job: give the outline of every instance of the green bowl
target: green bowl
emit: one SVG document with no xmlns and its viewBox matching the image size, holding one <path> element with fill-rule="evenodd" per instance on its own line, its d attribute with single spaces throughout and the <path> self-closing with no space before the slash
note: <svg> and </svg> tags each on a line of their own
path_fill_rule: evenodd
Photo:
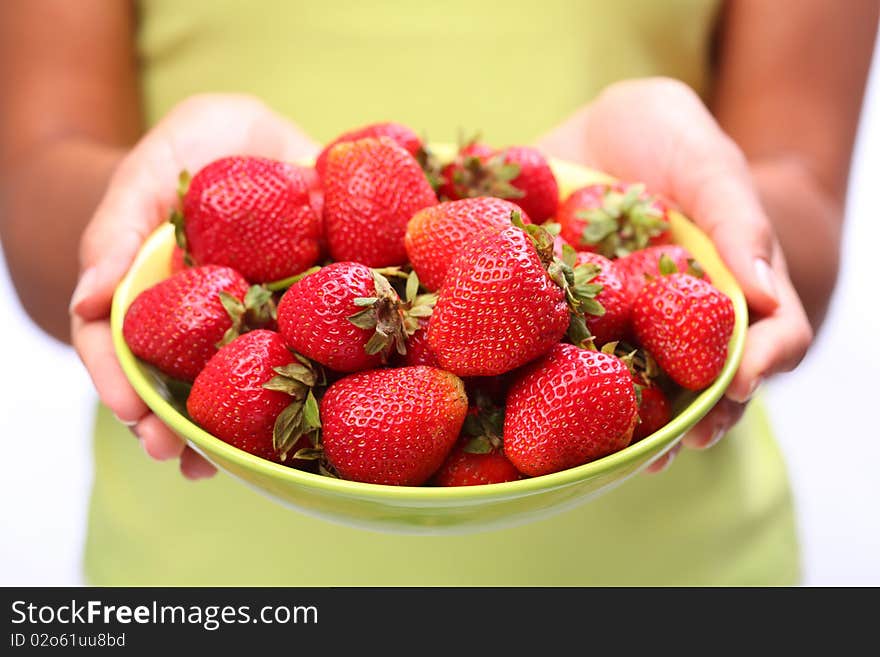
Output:
<svg viewBox="0 0 880 657">
<path fill-rule="evenodd" d="M 733 377 L 742 356 L 747 326 L 747 307 L 742 292 L 707 237 L 685 217 L 673 213 L 671 228 L 674 241 L 688 248 L 711 276 L 713 283 L 732 299 L 736 318 L 727 361 L 715 384 L 696 395 L 691 393 L 675 401 L 676 415 L 666 426 L 642 440 L 614 454 L 562 472 L 507 483 L 457 488 L 400 487 L 353 482 L 304 472 L 264 460 L 232 446 L 204 431 L 187 417 L 183 407 L 153 370 L 133 356 L 121 335 L 125 311 L 138 293 L 169 275 L 170 255 L 174 242 L 172 225 L 162 225 L 149 237 L 114 294 L 111 322 L 115 349 L 127 379 L 153 412 L 215 466 L 261 493 L 297 511 L 352 526 L 381 531 L 414 534 L 462 533 L 516 525 L 564 511 L 601 495 L 641 471 L 675 445 L 719 400 Z M 570 163 L 552 161 L 563 197 L 580 186 L 610 180 L 608 176 Z M 437 150 L 449 152 L 448 146 Z"/>
</svg>

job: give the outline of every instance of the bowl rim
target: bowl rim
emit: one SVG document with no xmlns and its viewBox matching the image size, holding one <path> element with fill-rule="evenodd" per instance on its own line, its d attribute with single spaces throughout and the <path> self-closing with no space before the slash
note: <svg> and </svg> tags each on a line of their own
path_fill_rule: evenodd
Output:
<svg viewBox="0 0 880 657">
<path fill-rule="evenodd" d="M 748 321 L 748 308 L 742 291 L 731 274 L 732 287 L 726 293 L 733 303 L 735 322 L 728 349 L 728 357 L 721 372 L 712 385 L 702 391 L 671 421 L 655 432 L 623 449 L 588 463 L 554 473 L 502 483 L 457 487 L 415 486 L 398 486 L 351 481 L 307 472 L 266 460 L 239 449 L 210 434 L 177 410 L 150 382 L 123 338 L 122 325 L 136 271 L 153 253 L 173 238 L 173 227 L 166 222 L 154 230 L 144 243 L 113 295 L 111 311 L 111 333 L 116 354 L 126 378 L 147 406 L 172 429 L 209 460 L 211 452 L 243 469 L 290 484 L 315 489 L 320 492 L 365 500 L 373 497 L 376 501 L 449 502 L 463 503 L 506 499 L 540 493 L 569 486 L 633 464 L 656 451 L 656 458 L 672 447 L 683 434 L 706 414 L 722 396 L 735 375 L 743 355 Z M 550 158 L 555 171 L 564 170 L 606 177 L 585 167 Z M 708 237 L 680 213 L 673 213 L 673 221 L 688 221 L 714 247 Z M 727 268 L 719 256 L 721 266 Z"/>
</svg>

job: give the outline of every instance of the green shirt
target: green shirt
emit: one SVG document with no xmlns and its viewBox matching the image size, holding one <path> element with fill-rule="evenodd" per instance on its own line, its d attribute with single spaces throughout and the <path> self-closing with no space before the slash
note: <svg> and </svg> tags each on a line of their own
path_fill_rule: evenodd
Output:
<svg viewBox="0 0 880 657">
<path fill-rule="evenodd" d="M 86 557 L 87 577 L 95 584 L 428 585 L 515 585 L 792 584 L 798 580 L 799 566 L 792 506 L 783 463 L 760 403 L 753 404 L 735 431 L 709 452 L 684 452 L 665 474 L 635 477 L 609 493 L 568 512 L 516 528 L 458 536 L 406 536 L 358 530 L 303 516 L 264 498 L 225 474 L 196 484 L 183 480 L 174 463 L 154 464 L 103 406 L 96 417 L 96 465 Z M 150 0 L 141 3 L 138 40 L 146 115 L 152 124 L 184 96 L 205 91 L 253 92 L 322 142 L 349 128 L 379 120 L 400 120 L 437 141 L 455 141 L 458 131 L 479 131 L 493 145 L 528 143 L 616 79 L 660 75 L 678 77 L 705 95 L 709 82 L 709 42 L 718 6 L 711 0 L 522 1 L 421 3 L 400 0 L 299 2 L 289 1 Z"/>
</svg>

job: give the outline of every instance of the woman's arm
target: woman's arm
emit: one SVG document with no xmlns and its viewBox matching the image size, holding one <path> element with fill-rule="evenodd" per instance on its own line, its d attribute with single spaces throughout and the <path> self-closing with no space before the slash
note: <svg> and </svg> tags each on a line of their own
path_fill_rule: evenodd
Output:
<svg viewBox="0 0 880 657">
<path fill-rule="evenodd" d="M 61 340 L 70 341 L 70 323 L 67 306 L 78 275 L 77 242 L 103 193 L 112 172 L 127 148 L 138 138 L 142 130 L 133 40 L 134 16 L 130 2 L 32 0 L 0 3 L 0 88 L 5 90 L 0 96 L 0 236 L 9 270 L 25 309 L 43 329 Z"/>
<path fill-rule="evenodd" d="M 791 276 L 815 330 L 824 317 L 836 279 L 848 174 L 864 89 L 877 30 L 878 10 L 877 0 L 853 0 L 834 4 L 821 0 L 802 0 L 795 5 L 761 0 L 733 0 L 723 13 L 719 35 L 717 82 L 709 105 L 722 127 L 747 156 L 757 190 L 783 247 Z"/>
</svg>

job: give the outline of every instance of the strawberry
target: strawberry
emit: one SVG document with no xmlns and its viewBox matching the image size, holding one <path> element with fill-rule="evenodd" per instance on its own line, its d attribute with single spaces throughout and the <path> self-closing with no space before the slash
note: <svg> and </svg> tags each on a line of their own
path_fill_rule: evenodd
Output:
<svg viewBox="0 0 880 657">
<path fill-rule="evenodd" d="M 614 263 L 600 254 L 588 252 L 577 252 L 574 266 L 576 281 L 582 268 L 593 274 L 588 283 L 600 287 L 595 296 L 595 301 L 601 305 L 603 312 L 586 316 L 586 324 L 596 343 L 601 344 L 622 339 L 629 328 L 631 311 L 631 301 L 626 295 L 624 281 L 618 274 Z"/>
<path fill-rule="evenodd" d="M 364 126 L 344 133 L 327 144 L 318 155 L 315 162 L 315 168 L 320 178 L 324 178 L 328 153 L 336 144 L 355 141 L 366 138 L 375 138 L 386 137 L 392 140 L 416 158 L 423 149 L 423 142 L 412 129 L 402 124 L 391 122 L 381 122 Z"/>
<path fill-rule="evenodd" d="M 175 244 L 172 250 L 170 260 L 170 264 L 169 266 L 171 274 L 175 274 L 190 266 L 186 261 L 186 255 L 185 251 Z"/>
<path fill-rule="evenodd" d="M 567 344 L 557 344 L 544 357 L 527 366 L 514 382 L 508 392 L 504 425 L 504 453 L 519 471 L 532 476 L 543 475 L 578 466 L 622 449 L 629 444 L 637 421 L 638 408 L 634 386 L 627 366 L 614 355 L 583 349 Z"/>
<path fill-rule="evenodd" d="M 250 281 L 257 283 L 274 281 L 289 277 L 305 270 L 316 262 L 320 254 L 321 222 L 311 203 L 307 171 L 301 167 L 260 157 L 238 156 L 219 159 L 205 166 L 189 182 L 185 173 L 181 177 L 182 212 L 174 211 L 172 217 L 179 243 L 199 264 L 219 264 L 233 267 Z"/>
<path fill-rule="evenodd" d="M 640 440 L 658 430 L 671 420 L 671 410 L 669 401 L 664 391 L 655 382 L 662 374 L 660 368 L 651 356 L 643 349 L 633 348 L 628 344 L 620 342 L 611 342 L 602 346 L 602 352 L 616 355 L 629 369 L 635 387 L 639 410 L 639 420 L 634 431 L 632 442 Z"/>
<path fill-rule="evenodd" d="M 399 366 L 410 366 L 423 365 L 435 367 L 440 367 L 436 358 L 430 350 L 427 339 L 427 327 L 430 320 L 419 320 L 418 329 L 406 339 L 406 353 L 399 357 Z"/>
<path fill-rule="evenodd" d="M 270 324 L 274 319 L 274 305 L 269 292 L 258 286 L 251 288 L 241 274 L 228 267 L 206 265 L 199 267 L 186 268 L 140 293 L 127 310 L 123 325 L 124 339 L 134 354 L 172 378 L 191 382 L 217 350 L 219 343 L 227 342 L 246 329 Z"/>
<path fill-rule="evenodd" d="M 405 238 L 405 246 L 408 257 L 422 284 L 427 290 L 439 290 L 451 263 L 463 245 L 482 229 L 491 226 L 509 227 L 511 213 L 519 208 L 511 202 L 493 197 L 478 197 L 454 201 L 448 201 L 420 210 L 408 221 Z M 526 215 L 522 219 L 524 224 L 532 223 Z"/>
<path fill-rule="evenodd" d="M 628 185 L 623 183 L 590 185 L 576 190 L 560 205 L 556 218 L 561 227 L 561 236 L 578 250 L 595 251 L 610 258 L 619 257 L 651 245 L 666 243 L 669 239 L 669 227 L 668 206 L 661 199 L 646 195 L 643 185 Z"/>
<path fill-rule="evenodd" d="M 312 457 L 310 446 L 320 425 L 317 402 L 311 388 L 320 383 L 320 374 L 303 358 L 294 356 L 286 347 L 280 335 L 268 330 L 256 330 L 245 334 L 221 348 L 210 360 L 195 380 L 187 400 L 187 411 L 196 423 L 213 435 L 238 448 L 265 459 L 290 465 L 301 465 L 300 456 Z"/>
<path fill-rule="evenodd" d="M 634 304 L 632 314 L 633 327 L 638 341 L 656 360 L 659 365 L 676 383 L 689 390 L 701 390 L 714 381 L 723 367 L 727 357 L 728 345 L 734 325 L 733 305 L 729 298 L 706 281 L 683 272 L 660 276 L 649 281 L 639 294 Z"/>
<path fill-rule="evenodd" d="M 461 486 L 480 485 L 519 480 L 523 476 L 504 455 L 502 437 L 504 414 L 502 409 L 481 398 L 469 410 L 458 442 L 432 479 L 435 486 Z"/>
<path fill-rule="evenodd" d="M 517 212 L 512 214 L 512 226 L 486 228 L 463 247 L 449 269 L 428 330 L 428 342 L 441 367 L 462 376 L 493 376 L 513 370 L 546 352 L 567 333 L 575 344 L 585 344 L 592 338 L 584 320 L 585 314 L 600 314 L 605 311 L 594 298 L 600 287 L 590 283 L 598 268 L 580 267 L 572 270 L 571 264 L 553 257 L 553 237 L 540 226 L 522 224 Z"/>
<path fill-rule="evenodd" d="M 646 387 L 641 387 L 639 391 L 639 421 L 634 430 L 632 442 L 636 442 L 652 434 L 667 424 L 671 418 L 671 411 L 669 402 L 663 391 L 656 385 L 650 385 Z"/>
<path fill-rule="evenodd" d="M 336 262 L 294 283 L 281 298 L 278 309 L 278 328 L 290 348 L 335 371 L 350 372 L 380 366 L 394 350 L 406 354 L 405 339 L 419 328 L 418 317 L 427 317 L 434 301 L 433 295 L 418 295 L 418 279 L 413 275 L 407 282 L 407 300 L 403 302 L 385 277 L 362 264 L 351 262 Z"/>
<path fill-rule="evenodd" d="M 687 249 L 681 246 L 673 244 L 655 246 L 636 251 L 614 261 L 618 273 L 624 281 L 626 286 L 626 295 L 632 304 L 644 286 L 647 280 L 661 275 L 660 260 L 664 255 L 671 260 L 676 269 L 706 280 L 711 283 L 708 275 L 702 269 Z"/>
<path fill-rule="evenodd" d="M 471 195 L 469 186 L 473 183 L 472 175 L 478 175 L 486 161 L 495 153 L 495 149 L 474 139 L 460 147 L 455 159 L 442 168 L 441 173 L 442 183 L 438 190 L 438 195 L 447 200 L 456 200 L 466 198 Z"/>
<path fill-rule="evenodd" d="M 569 310 L 564 291 L 548 272 L 547 267 L 553 264 L 552 238 L 537 226 L 527 226 L 535 231 L 535 239 L 517 225 L 486 228 L 463 247 L 450 267 L 428 328 L 428 344 L 442 367 L 461 376 L 492 376 L 512 370 L 543 354 L 564 336 L 569 325 Z"/>
<path fill-rule="evenodd" d="M 323 449 L 328 462 L 342 478 L 376 484 L 417 486 L 425 483 L 444 461 L 455 443 L 468 409 L 468 403 L 461 380 L 449 372 L 425 366 L 371 370 L 350 375 L 336 382 L 328 388 L 320 403 L 320 415 L 323 426 Z"/>
<path fill-rule="evenodd" d="M 324 177 L 324 220 L 329 251 L 333 260 L 360 262 L 371 267 L 384 267 L 404 264 L 407 260 L 404 242 L 407 222 L 418 210 L 437 204 L 437 198 L 427 178 L 412 155 L 388 138 L 369 139 L 337 144 L 328 152 Z"/>
<path fill-rule="evenodd" d="M 469 441 L 467 439 L 456 444 L 452 451 L 433 478 L 434 485 L 444 487 L 483 485 L 520 480 L 523 476 L 506 457 L 501 449 L 493 448 L 485 453 L 469 451 L 468 447 Z"/>
<path fill-rule="evenodd" d="M 440 188 L 441 196 L 452 200 L 469 197 L 491 196 L 508 199 L 519 206 L 535 222 L 542 223 L 555 214 L 559 200 L 558 184 L 546 159 L 536 148 L 516 146 L 493 152 L 486 146 L 477 142 L 472 142 L 461 150 L 457 158 L 442 170 L 443 184 Z"/>
<path fill-rule="evenodd" d="M 556 179 L 545 157 L 537 149 L 523 146 L 515 146 L 503 150 L 499 155 L 504 165 L 518 167 L 519 173 L 509 181 L 511 185 L 522 192 L 521 196 L 510 198 L 513 202 L 520 206 L 535 222 L 542 223 L 556 214 L 559 201 L 559 191 Z"/>
</svg>

